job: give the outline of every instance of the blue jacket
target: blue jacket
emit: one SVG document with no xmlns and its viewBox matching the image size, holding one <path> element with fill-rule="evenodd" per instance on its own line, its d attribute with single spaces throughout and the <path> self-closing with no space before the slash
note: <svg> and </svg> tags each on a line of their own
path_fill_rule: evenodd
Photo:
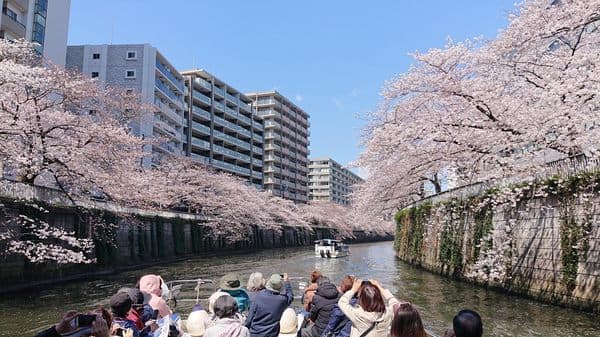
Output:
<svg viewBox="0 0 600 337">
<path fill-rule="evenodd" d="M 245 311 L 249 309 L 250 305 L 250 297 L 248 293 L 244 289 L 234 290 L 226 290 L 220 289 L 217 291 L 222 291 L 227 293 L 234 297 L 238 305 L 238 309 L 240 313 Z"/>
<path fill-rule="evenodd" d="M 335 305 L 331 313 L 328 324 L 320 336 L 325 336 L 328 332 L 333 330 L 342 320 L 346 318 L 346 317 L 337 304 Z M 337 334 L 333 335 L 335 337 L 349 337 L 352 324 L 349 319 L 344 326 Z M 358 299 L 354 297 L 350 300 L 350 304 L 354 306 L 358 303 Z"/>
<path fill-rule="evenodd" d="M 275 292 L 268 289 L 261 290 L 255 295 L 254 300 L 251 304 L 245 324 L 249 329 L 251 337 L 278 337 L 279 333 L 281 317 L 284 311 L 293 301 L 293 295 L 291 286 L 289 282 L 284 282 L 283 287 L 285 293 Z"/>
</svg>

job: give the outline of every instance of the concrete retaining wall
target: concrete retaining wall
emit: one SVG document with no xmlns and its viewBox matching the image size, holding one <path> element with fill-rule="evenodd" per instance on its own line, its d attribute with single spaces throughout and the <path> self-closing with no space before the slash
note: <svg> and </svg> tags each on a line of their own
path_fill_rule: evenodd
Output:
<svg viewBox="0 0 600 337">
<path fill-rule="evenodd" d="M 397 214 L 396 250 L 399 258 L 410 263 L 441 274 L 520 294 L 554 304 L 562 305 L 589 311 L 600 312 L 600 197 L 596 193 L 593 198 L 582 201 L 574 197 L 553 195 L 525 200 L 518 203 L 517 207 L 510 205 L 479 210 L 466 206 L 468 197 L 450 199 L 443 202 L 421 202 L 401 211 Z"/>
</svg>

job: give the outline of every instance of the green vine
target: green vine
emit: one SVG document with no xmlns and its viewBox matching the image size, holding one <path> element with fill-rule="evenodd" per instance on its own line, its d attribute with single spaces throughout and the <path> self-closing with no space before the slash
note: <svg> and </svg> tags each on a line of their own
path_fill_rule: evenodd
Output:
<svg viewBox="0 0 600 337">
<path fill-rule="evenodd" d="M 563 276 L 563 283 L 570 293 L 576 288 L 576 280 L 578 272 L 578 265 L 580 261 L 585 261 L 590 247 L 588 234 L 591 232 L 592 226 L 591 215 L 586 213 L 582 222 L 578 222 L 572 211 L 573 207 L 566 207 L 563 215 L 560 228 L 561 236 L 561 257 Z M 567 202 L 567 206 L 571 204 Z"/>
</svg>

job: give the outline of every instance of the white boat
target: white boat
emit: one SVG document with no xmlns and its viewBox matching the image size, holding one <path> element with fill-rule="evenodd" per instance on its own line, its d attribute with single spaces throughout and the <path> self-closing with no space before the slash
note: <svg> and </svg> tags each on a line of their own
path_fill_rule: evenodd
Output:
<svg viewBox="0 0 600 337">
<path fill-rule="evenodd" d="M 315 253 L 317 257 L 326 258 L 336 258 L 348 256 L 350 254 L 349 247 L 340 240 L 328 239 L 324 239 L 315 241 Z"/>
</svg>

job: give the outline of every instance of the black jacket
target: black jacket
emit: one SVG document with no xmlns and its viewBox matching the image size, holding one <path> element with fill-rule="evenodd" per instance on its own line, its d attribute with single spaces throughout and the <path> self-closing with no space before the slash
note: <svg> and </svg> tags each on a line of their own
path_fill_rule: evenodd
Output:
<svg viewBox="0 0 600 337">
<path fill-rule="evenodd" d="M 316 336 L 320 336 L 325 328 L 327 327 L 333 308 L 337 304 L 339 297 L 338 291 L 335 285 L 330 283 L 323 284 L 317 289 L 312 301 L 312 306 L 310 312 L 310 319 L 315 323 L 313 327 L 313 332 L 316 333 Z"/>
</svg>

